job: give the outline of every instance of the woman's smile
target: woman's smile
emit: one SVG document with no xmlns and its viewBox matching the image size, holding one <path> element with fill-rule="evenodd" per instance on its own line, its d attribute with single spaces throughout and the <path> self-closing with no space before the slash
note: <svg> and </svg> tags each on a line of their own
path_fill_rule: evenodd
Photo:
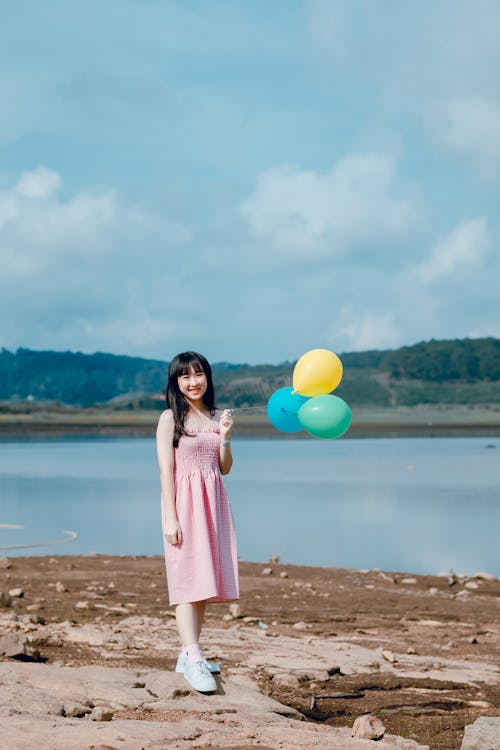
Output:
<svg viewBox="0 0 500 750">
<path fill-rule="evenodd" d="M 183 374 L 178 377 L 178 384 L 180 392 L 189 400 L 198 400 L 202 399 L 206 392 L 207 388 L 207 379 L 204 371 L 195 370 L 191 367 L 188 372 Z"/>
</svg>

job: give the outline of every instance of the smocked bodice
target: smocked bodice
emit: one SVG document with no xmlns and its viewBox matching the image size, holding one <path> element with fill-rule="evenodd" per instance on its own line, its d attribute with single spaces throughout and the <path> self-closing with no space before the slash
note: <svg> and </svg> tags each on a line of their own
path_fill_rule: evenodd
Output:
<svg viewBox="0 0 500 750">
<path fill-rule="evenodd" d="M 219 454 L 220 438 L 218 425 L 214 423 L 213 428 L 202 429 L 198 431 L 194 431 L 191 435 L 182 436 L 179 441 L 179 445 L 175 450 L 175 474 L 177 478 L 184 475 L 196 473 L 220 473 L 219 460 Z"/>
</svg>

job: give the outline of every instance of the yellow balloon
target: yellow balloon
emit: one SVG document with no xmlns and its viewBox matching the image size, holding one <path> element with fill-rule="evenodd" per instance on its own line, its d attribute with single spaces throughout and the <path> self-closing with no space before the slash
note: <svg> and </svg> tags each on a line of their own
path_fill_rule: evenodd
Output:
<svg viewBox="0 0 500 750">
<path fill-rule="evenodd" d="M 342 363 L 337 355 L 327 349 L 314 349 L 304 354 L 296 363 L 293 374 L 293 386 L 295 391 L 305 396 L 313 397 L 330 393 L 338 386 L 342 378 L 343 372 Z"/>
</svg>

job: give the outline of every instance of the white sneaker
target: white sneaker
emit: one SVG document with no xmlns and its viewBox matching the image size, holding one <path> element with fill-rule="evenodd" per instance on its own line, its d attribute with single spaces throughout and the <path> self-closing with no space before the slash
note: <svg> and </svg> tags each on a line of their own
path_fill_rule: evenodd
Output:
<svg viewBox="0 0 500 750">
<path fill-rule="evenodd" d="M 186 656 L 182 651 L 178 657 L 175 669 L 175 672 L 184 674 L 186 661 Z M 219 674 L 221 670 L 220 665 L 215 662 L 205 659 L 204 660 L 209 670 L 213 674 Z"/>
<path fill-rule="evenodd" d="M 192 688 L 200 692 L 212 692 L 217 690 L 217 685 L 215 680 L 207 667 L 205 660 L 200 660 L 196 661 L 185 661 L 184 676 Z"/>
</svg>

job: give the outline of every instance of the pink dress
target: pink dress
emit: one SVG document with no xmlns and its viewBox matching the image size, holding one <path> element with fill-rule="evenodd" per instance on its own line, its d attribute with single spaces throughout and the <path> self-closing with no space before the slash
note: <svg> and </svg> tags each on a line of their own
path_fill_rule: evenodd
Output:
<svg viewBox="0 0 500 750">
<path fill-rule="evenodd" d="M 213 429 L 208 426 L 190 436 L 182 436 L 175 451 L 174 478 L 177 516 L 182 532 L 182 544 L 174 546 L 165 541 L 165 554 L 170 605 L 206 600 L 212 602 L 232 601 L 239 598 L 237 552 L 234 522 L 229 500 L 219 467 L 219 452 L 220 440 L 218 424 L 213 419 Z"/>
</svg>

